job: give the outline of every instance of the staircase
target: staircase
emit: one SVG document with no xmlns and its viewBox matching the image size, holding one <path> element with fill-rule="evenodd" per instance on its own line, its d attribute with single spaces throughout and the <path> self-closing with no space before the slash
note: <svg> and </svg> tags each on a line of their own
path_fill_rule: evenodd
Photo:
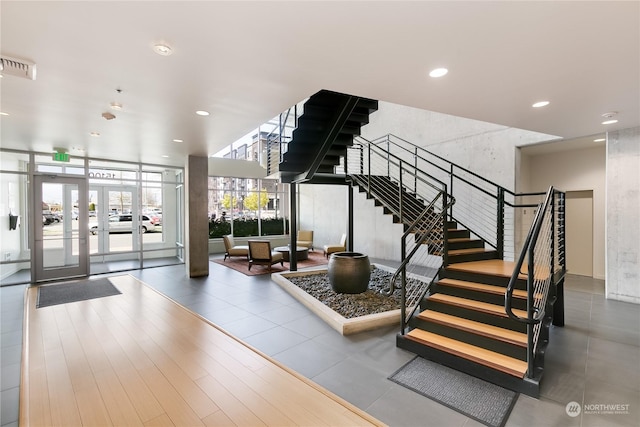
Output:
<svg viewBox="0 0 640 427">
<path fill-rule="evenodd" d="M 427 168 L 419 168 L 414 161 L 410 164 L 386 150 L 376 155 L 382 144 L 372 144 L 365 149 L 360 147 L 361 158 L 359 172 L 377 164 L 376 157 L 388 160 L 394 164 L 389 168 L 374 166 L 375 171 L 370 174 L 353 173 L 349 175 L 354 184 L 378 205 L 411 235 L 410 244 L 426 246 L 428 255 L 441 257 L 442 263 L 416 307 L 407 301 L 400 333 L 397 337 L 397 345 L 421 356 L 513 390 L 537 397 L 544 364 L 544 354 L 548 341 L 548 329 L 557 314 L 556 325 L 562 325 L 562 300 L 554 307 L 557 295 L 561 293 L 564 270 L 563 263 L 551 259 L 549 249 L 536 252 L 530 235 L 525 244 L 526 250 L 518 261 L 503 260 L 501 255 L 504 251 L 504 231 L 495 230 L 492 240 L 477 236 L 487 232 L 486 228 L 477 233 L 459 224 L 451 215 L 454 206 L 440 208 L 442 231 L 433 226 L 421 231 L 415 223 L 418 213 L 429 209 L 424 200 L 431 200 L 413 177 L 442 185 L 443 181 L 421 174 Z M 535 223 L 543 224 L 546 233 L 543 246 L 564 246 L 563 236 L 555 238 L 552 207 L 562 207 L 562 194 L 550 190 L 543 205 L 535 205 L 541 213 Z M 496 200 L 504 199 L 505 189 L 496 190 Z M 403 254 L 403 264 L 399 270 L 409 267 L 408 256 Z M 439 215 L 436 208 L 422 218 L 429 218 Z M 492 208 L 493 211 L 505 216 L 505 208 Z M 536 282 L 546 283 L 546 289 L 537 289 Z M 494 220 L 494 224 L 504 228 L 504 221 Z M 530 272 L 526 257 L 534 262 Z M 554 271 L 559 266 L 559 273 L 551 277 L 550 271 Z M 400 181 L 409 182 L 410 189 Z M 469 197 L 468 187 L 463 193 Z M 350 170 L 359 171 L 357 165 Z"/>
<path fill-rule="evenodd" d="M 402 292 L 401 331 L 397 338 L 397 345 L 421 356 L 513 390 L 537 397 L 544 364 L 544 354 L 548 341 L 548 330 L 551 324 L 563 325 L 564 235 L 564 194 L 551 189 L 545 194 L 518 195 L 420 148 L 398 139 L 367 141 L 359 137 L 360 127 L 368 122 L 368 115 L 377 109 L 377 101 L 322 90 L 307 101 L 280 168 L 282 181 L 293 183 L 351 183 L 405 228 L 401 244 L 401 264 L 389 284 L 388 295 L 400 288 Z M 517 209 L 535 208 L 537 212 L 521 251 L 515 251 L 514 236 L 508 231 L 515 228 Z M 525 197 L 544 198 L 543 203 L 517 202 Z M 408 287 L 407 283 L 416 278 L 420 285 Z M 344 167 L 344 176 L 336 172 Z M 505 259 L 511 252 L 514 260 Z"/>
<path fill-rule="evenodd" d="M 312 96 L 304 103 L 302 115 L 298 119 L 297 127 L 294 131 L 287 152 L 283 154 L 279 168 L 281 180 L 288 183 L 344 183 L 344 177 L 336 176 L 335 169 L 346 155 L 346 149 L 353 145 L 354 136 L 359 135 L 361 127 L 369 122 L 369 115 L 378 109 L 378 104 L 376 100 L 353 96 L 326 90 L 322 90 Z"/>
</svg>

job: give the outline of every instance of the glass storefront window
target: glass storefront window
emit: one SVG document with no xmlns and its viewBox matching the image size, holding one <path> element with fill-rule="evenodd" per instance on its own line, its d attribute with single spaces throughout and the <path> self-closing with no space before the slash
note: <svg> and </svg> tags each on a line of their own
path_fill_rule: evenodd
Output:
<svg viewBox="0 0 640 427">
<path fill-rule="evenodd" d="M 273 179 L 262 179 L 223 177 L 209 177 L 209 221 L 210 238 L 220 238 L 226 234 L 232 234 L 237 237 L 276 235 L 283 235 L 288 233 L 288 211 L 283 211 L 281 206 L 288 206 L 288 186 L 280 183 Z"/>
</svg>

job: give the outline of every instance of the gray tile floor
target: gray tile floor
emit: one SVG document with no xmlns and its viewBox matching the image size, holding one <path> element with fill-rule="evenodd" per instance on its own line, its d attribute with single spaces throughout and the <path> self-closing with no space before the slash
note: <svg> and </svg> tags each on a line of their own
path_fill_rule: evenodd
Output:
<svg viewBox="0 0 640 427">
<path fill-rule="evenodd" d="M 387 380 L 388 376 L 412 358 L 413 354 L 395 347 L 396 327 L 344 337 L 336 332 L 271 281 L 268 275 L 250 277 L 210 262 L 210 274 L 207 278 L 188 279 L 183 265 L 145 269 L 129 273 L 214 322 L 270 356 L 294 369 L 392 426 L 473 426 L 479 423 Z M 640 426 L 640 306 L 604 299 L 604 281 L 570 275 L 566 282 L 566 327 L 552 327 L 540 400 L 520 395 L 506 426 Z M 2 331 L 2 402 L 1 425 L 17 425 L 24 286 L 0 287 Z M 581 414 L 571 418 L 564 408 L 573 400 L 581 405 Z M 627 414 L 607 414 L 604 405 L 621 405 Z"/>
</svg>

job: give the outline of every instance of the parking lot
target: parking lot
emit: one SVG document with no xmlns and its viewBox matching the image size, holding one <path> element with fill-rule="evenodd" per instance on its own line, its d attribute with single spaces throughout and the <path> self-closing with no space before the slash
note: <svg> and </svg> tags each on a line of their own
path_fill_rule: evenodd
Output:
<svg viewBox="0 0 640 427">
<path fill-rule="evenodd" d="M 53 224 L 43 226 L 43 238 L 44 236 L 43 249 L 49 249 L 62 248 L 63 228 L 63 223 L 51 223 Z M 132 233 L 109 233 L 109 245 L 110 251 L 124 251 L 132 249 Z M 143 244 L 161 243 L 163 239 L 162 232 L 162 226 L 156 226 L 154 232 L 148 232 L 143 234 Z M 97 251 L 98 245 L 99 234 L 93 235 L 87 231 L 87 235 L 92 253 Z M 77 236 L 78 225 L 78 221 L 72 221 L 73 236 Z M 89 221 L 89 229 L 98 223 L 94 221 Z"/>
</svg>

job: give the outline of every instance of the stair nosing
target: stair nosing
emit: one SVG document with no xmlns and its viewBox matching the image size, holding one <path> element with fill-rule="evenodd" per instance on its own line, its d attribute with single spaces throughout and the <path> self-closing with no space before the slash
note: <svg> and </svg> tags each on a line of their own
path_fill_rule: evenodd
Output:
<svg viewBox="0 0 640 427">
<path fill-rule="evenodd" d="M 488 293 L 494 295 L 504 295 L 507 287 L 504 287 L 476 282 L 467 281 L 449 278 L 443 278 L 437 283 L 442 283 L 447 286 L 478 291 Z M 527 299 L 527 292 L 520 289 L 514 289 L 513 296 L 520 299 Z M 481 285 L 479 286 L 469 286 L 471 285 Z"/>
<path fill-rule="evenodd" d="M 431 300 L 442 303 L 456 306 L 492 315 L 508 318 L 508 316 L 503 306 L 473 300 L 459 297 L 436 293 L 428 297 L 427 301 Z M 527 318 L 527 314 L 525 311 L 517 309 L 512 309 L 513 313 L 519 317 Z"/>
<path fill-rule="evenodd" d="M 475 321 L 444 313 L 439 312 L 432 310 L 424 310 L 417 317 L 425 321 L 432 322 L 451 327 L 460 330 L 496 340 L 526 348 L 527 346 L 527 335 L 523 333 L 504 328 Z M 472 326 L 477 326 L 479 329 L 473 329 Z M 458 319 L 460 323 L 456 322 Z"/>
<path fill-rule="evenodd" d="M 527 370 L 527 363 L 518 359 L 485 349 L 437 334 L 418 329 L 415 329 L 406 334 L 407 337 L 422 344 L 439 350 L 491 368 L 519 378 L 523 378 Z M 499 362 L 507 362 L 512 366 L 506 366 Z M 440 343 L 434 342 L 433 339 L 443 341 Z M 491 360 L 486 357 L 491 357 L 498 360 Z"/>
</svg>

